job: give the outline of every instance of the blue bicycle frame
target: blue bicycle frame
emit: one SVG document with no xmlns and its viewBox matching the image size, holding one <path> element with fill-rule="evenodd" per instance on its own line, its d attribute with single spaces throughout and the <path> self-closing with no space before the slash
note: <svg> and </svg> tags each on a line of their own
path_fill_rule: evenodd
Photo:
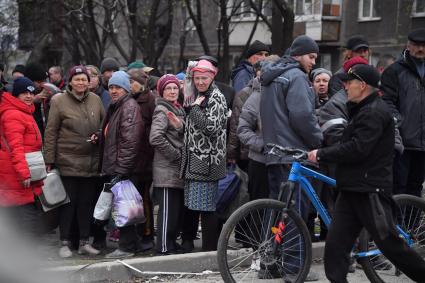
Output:
<svg viewBox="0 0 425 283">
<path fill-rule="evenodd" d="M 298 162 L 293 162 L 289 176 L 288 181 L 292 182 L 299 183 L 306 194 L 316 209 L 323 221 L 327 227 L 330 225 L 331 219 L 327 211 L 323 206 L 323 205 L 314 189 L 306 177 L 312 177 L 316 179 L 320 180 L 330 185 L 336 187 L 336 180 L 317 172 L 302 165 Z"/>
<path fill-rule="evenodd" d="M 298 162 L 293 162 L 290 173 L 288 179 L 289 182 L 299 183 L 303 191 L 305 192 L 323 221 L 328 228 L 330 226 L 331 220 L 330 216 L 320 200 L 317 194 L 311 184 L 306 177 L 312 177 L 328 184 L 334 187 L 336 186 L 336 180 L 317 172 L 302 165 Z M 410 235 L 401 229 L 399 225 L 396 225 L 396 228 L 400 236 L 400 237 L 404 238 L 408 245 L 412 246 L 414 242 Z M 376 249 L 365 252 L 359 252 L 354 255 L 355 258 L 378 255 L 382 253 L 380 250 Z"/>
</svg>

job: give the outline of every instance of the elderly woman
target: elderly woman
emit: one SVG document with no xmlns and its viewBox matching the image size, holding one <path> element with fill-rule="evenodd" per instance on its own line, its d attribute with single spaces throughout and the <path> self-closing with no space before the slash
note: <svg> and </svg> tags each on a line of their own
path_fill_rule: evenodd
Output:
<svg viewBox="0 0 425 283">
<path fill-rule="evenodd" d="M 41 135 L 36 123 L 32 115 L 35 108 L 33 102 L 35 88 L 32 81 L 25 77 L 20 77 L 14 81 L 12 94 L 0 90 L 0 149 L 0 214 L 3 216 L 7 215 L 12 224 L 18 224 L 16 228 L 21 229 L 24 234 L 34 237 L 37 233 L 37 228 L 39 224 L 38 211 L 35 205 L 34 194 L 38 196 L 41 192 L 42 181 L 35 182 L 31 182 L 30 173 L 25 157 L 25 153 L 40 151 L 42 147 Z"/>
<path fill-rule="evenodd" d="M 180 230 L 180 226 L 183 209 L 183 196 L 184 180 L 179 177 L 179 172 L 181 157 L 181 149 L 183 145 L 183 123 L 185 115 L 184 109 L 177 101 L 179 94 L 179 82 L 175 75 L 170 74 L 166 74 L 159 79 L 157 86 L 157 91 L 160 97 L 157 98 L 157 105 L 154 112 L 152 125 L 150 135 L 150 142 L 154 149 L 153 172 L 153 184 L 159 204 L 158 217 L 158 235 L 156 245 L 156 250 L 158 254 L 168 254 L 177 252 L 177 246 L 176 241 L 177 235 Z"/>
<path fill-rule="evenodd" d="M 111 101 L 111 98 L 107 90 L 105 90 L 105 89 L 101 83 L 101 75 L 100 71 L 96 66 L 92 65 L 86 65 L 87 70 L 90 77 L 90 81 L 89 90 L 94 93 L 98 95 L 100 97 L 105 110 L 106 111 Z"/>
<path fill-rule="evenodd" d="M 61 245 L 59 255 L 64 258 L 73 256 L 69 247 L 72 234 L 76 234 L 72 229 L 72 222 L 76 221 L 78 226 L 80 243 L 78 253 L 83 254 L 95 255 L 99 254 L 99 250 L 94 249 L 89 242 L 91 221 L 96 197 L 98 193 L 99 177 L 98 171 L 99 151 L 97 132 L 99 132 L 104 115 L 103 105 L 99 97 L 95 94 L 89 91 L 89 83 L 90 79 L 87 70 L 84 66 L 75 66 L 69 70 L 69 83 L 65 92 L 52 97 L 48 123 L 46 128 L 44 148 L 45 160 L 48 170 L 54 166 L 58 168 L 66 191 L 71 202 L 61 207 L 59 225 Z"/>
<path fill-rule="evenodd" d="M 101 168 L 103 174 L 110 179 L 112 184 L 134 177 L 135 170 L 138 159 L 143 158 L 140 154 L 141 139 L 143 134 L 143 122 L 138 103 L 130 96 L 130 85 L 129 76 L 123 71 L 114 72 L 108 83 L 109 87 L 109 93 L 112 100 L 102 127 L 101 145 L 102 149 Z M 120 238 L 118 244 L 118 248 L 114 251 L 106 255 L 106 258 L 123 258 L 133 256 L 140 248 L 135 225 L 124 226 L 119 228 L 120 234 Z"/>
<path fill-rule="evenodd" d="M 189 107 L 186 122 L 182 160 L 181 173 L 185 180 L 185 204 L 187 208 L 185 212 L 185 220 L 183 230 L 183 242 L 182 246 L 185 251 L 193 250 L 193 240 L 197 230 L 199 215 L 201 213 L 202 229 L 202 250 L 215 250 L 217 246 L 218 232 L 217 219 L 215 215 L 216 205 L 216 198 L 218 187 L 218 180 L 224 177 L 226 172 L 226 135 L 227 109 L 225 97 L 213 82 L 217 71 L 213 64 L 205 59 L 197 62 L 189 62 L 187 81 L 187 86 L 185 90 L 185 106 Z"/>
</svg>

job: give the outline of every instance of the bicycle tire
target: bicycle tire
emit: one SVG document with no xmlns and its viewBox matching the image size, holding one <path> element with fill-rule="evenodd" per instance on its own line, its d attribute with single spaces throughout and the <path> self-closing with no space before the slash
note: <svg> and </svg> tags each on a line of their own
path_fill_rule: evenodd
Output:
<svg viewBox="0 0 425 283">
<path fill-rule="evenodd" d="M 268 199 L 258 199 L 245 204 L 236 210 L 229 218 L 224 225 L 220 235 L 218 243 L 217 256 L 218 267 L 224 282 L 258 282 L 259 274 L 266 275 L 274 274 L 274 278 L 278 278 L 282 277 L 285 282 L 304 282 L 310 268 L 312 253 L 312 247 L 310 235 L 304 222 L 300 216 L 292 209 L 286 212 L 285 217 L 285 221 L 286 227 L 283 232 L 282 236 L 284 244 L 278 245 L 277 251 L 278 255 L 271 255 L 275 234 L 271 233 L 267 235 L 264 223 L 270 220 L 274 223 L 270 230 L 276 231 L 275 220 L 281 218 L 285 205 L 284 203 L 276 200 Z M 232 237 L 237 233 L 245 233 L 242 238 L 246 247 L 241 249 L 235 247 L 235 243 Z M 241 227 L 241 223 L 246 225 L 247 229 L 242 231 L 236 229 L 237 226 Z M 290 268 L 297 268 L 295 275 Z M 252 266 L 258 263 L 262 270 L 258 270 L 258 266 Z M 299 267 L 295 267 L 294 262 L 299 263 Z M 298 259 L 293 255 L 299 255 Z"/>
<path fill-rule="evenodd" d="M 397 205 L 396 220 L 398 225 L 411 236 L 414 241 L 413 249 L 420 251 L 421 256 L 424 258 L 425 253 L 425 201 L 418 197 L 402 194 L 393 197 Z M 395 268 L 385 256 L 381 254 L 382 255 L 358 258 L 358 261 L 370 282 L 374 283 L 395 282 L 399 283 L 412 281 Z M 359 251 L 365 251 L 377 248 L 374 242 L 370 240 L 369 233 L 364 229 L 359 238 Z"/>
</svg>

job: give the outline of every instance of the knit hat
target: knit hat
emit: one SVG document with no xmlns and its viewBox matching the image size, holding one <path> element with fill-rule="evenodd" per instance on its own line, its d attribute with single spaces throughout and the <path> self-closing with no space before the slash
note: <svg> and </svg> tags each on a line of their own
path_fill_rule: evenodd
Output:
<svg viewBox="0 0 425 283">
<path fill-rule="evenodd" d="M 322 73 L 328 74 L 331 78 L 332 76 L 332 72 L 324 68 L 318 68 L 313 70 L 312 70 L 310 75 L 312 80 L 313 81 L 314 81 L 316 77 L 320 74 L 324 74 Z"/>
<path fill-rule="evenodd" d="M 101 63 L 100 70 L 102 74 L 106 71 L 118 71 L 119 69 L 119 64 L 117 60 L 111 57 L 106 57 L 108 58 L 104 58 Z"/>
<path fill-rule="evenodd" d="M 28 78 L 26 77 L 20 77 L 15 80 L 14 81 L 12 93 L 13 96 L 16 97 L 23 93 L 27 92 L 34 93 L 35 89 L 33 82 Z"/>
<path fill-rule="evenodd" d="M 294 40 L 290 48 L 290 56 L 300 56 L 312 53 L 314 53 L 318 54 L 319 52 L 319 48 L 317 44 L 313 39 L 308 36 L 304 35 L 300 35 Z"/>
<path fill-rule="evenodd" d="M 177 79 L 180 81 L 185 80 L 185 78 L 186 74 L 182 72 L 181 72 L 177 74 L 176 75 Z"/>
<path fill-rule="evenodd" d="M 203 73 L 207 72 L 211 73 L 215 76 L 216 75 L 218 70 L 217 69 L 210 61 L 203 59 L 198 62 L 195 67 L 194 66 L 191 70 L 192 73 L 197 72 L 203 72 Z"/>
<path fill-rule="evenodd" d="M 421 43 L 425 43 L 425 28 L 418 28 L 420 29 L 416 29 L 410 32 L 408 36 L 408 40 L 415 42 Z"/>
<path fill-rule="evenodd" d="M 31 63 L 26 65 L 24 75 L 28 78 L 34 82 L 35 81 L 44 81 L 47 79 L 48 75 L 45 69 L 42 68 L 41 65 L 35 63 Z"/>
<path fill-rule="evenodd" d="M 130 92 L 131 91 L 129 77 L 127 73 L 123 71 L 117 71 L 113 73 L 111 78 L 109 79 L 108 86 L 109 87 L 112 85 L 114 85 L 122 88 L 128 92 Z"/>
<path fill-rule="evenodd" d="M 157 85 L 157 89 L 158 95 L 163 96 L 163 92 L 165 88 L 168 84 L 172 83 L 176 84 L 179 88 L 179 82 L 176 76 L 172 74 L 165 74 L 158 80 Z"/>
<path fill-rule="evenodd" d="M 25 66 L 21 64 L 17 64 L 14 68 L 12 72 L 12 74 L 16 72 L 18 72 L 24 74 L 25 72 Z"/>
<path fill-rule="evenodd" d="M 343 68 L 346 73 L 349 69 L 355 65 L 360 64 L 368 65 L 368 61 L 365 59 L 361 57 L 357 56 L 350 59 L 345 62 L 344 61 Z"/>
<path fill-rule="evenodd" d="M 73 67 L 69 70 L 68 77 L 68 81 L 71 81 L 73 76 L 80 74 L 85 74 L 90 82 L 90 77 L 86 68 L 82 65 L 78 65 Z"/>
<path fill-rule="evenodd" d="M 270 52 L 270 48 L 267 45 L 260 41 L 256 40 L 248 47 L 248 48 L 246 52 L 246 58 L 248 58 L 255 54 L 259 52 L 265 51 L 266 52 Z"/>
<path fill-rule="evenodd" d="M 356 35 L 349 38 L 346 43 L 346 49 L 354 51 L 358 50 L 360 48 L 369 48 L 369 44 L 368 41 L 363 38 L 364 37 L 360 35 Z"/>
</svg>

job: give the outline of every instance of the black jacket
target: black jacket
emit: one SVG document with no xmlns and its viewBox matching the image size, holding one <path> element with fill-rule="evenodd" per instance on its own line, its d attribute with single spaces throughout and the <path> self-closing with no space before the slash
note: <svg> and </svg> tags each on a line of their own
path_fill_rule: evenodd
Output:
<svg viewBox="0 0 425 283">
<path fill-rule="evenodd" d="M 399 127 L 405 149 L 425 151 L 425 117 L 425 78 L 420 78 L 412 58 L 407 51 L 403 51 L 403 57 L 387 68 L 386 68 L 381 78 L 381 89 L 383 93 L 383 98 L 388 104 L 394 117 L 397 119 L 397 124 Z"/>
<path fill-rule="evenodd" d="M 357 104 L 349 103 L 347 104 L 350 120 L 343 134 L 341 142 L 330 147 L 319 149 L 317 155 L 319 160 L 326 162 L 337 163 L 336 176 L 338 190 L 361 192 L 382 192 L 386 194 L 391 194 L 393 181 L 392 168 L 394 145 L 394 121 L 385 102 L 374 93 L 373 93 Z"/>
</svg>

